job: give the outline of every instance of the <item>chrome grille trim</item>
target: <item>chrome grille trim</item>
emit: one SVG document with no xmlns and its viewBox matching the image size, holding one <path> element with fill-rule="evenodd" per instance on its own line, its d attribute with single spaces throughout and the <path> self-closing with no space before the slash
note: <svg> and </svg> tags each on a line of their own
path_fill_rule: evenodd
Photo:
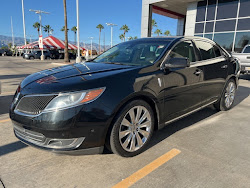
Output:
<svg viewBox="0 0 250 188">
<path fill-rule="evenodd" d="M 52 100 L 59 95 L 28 95 L 21 98 L 16 106 L 15 111 L 19 112 L 23 114 L 32 115 L 37 115 L 39 114 L 44 110 L 51 100 Z"/>
</svg>

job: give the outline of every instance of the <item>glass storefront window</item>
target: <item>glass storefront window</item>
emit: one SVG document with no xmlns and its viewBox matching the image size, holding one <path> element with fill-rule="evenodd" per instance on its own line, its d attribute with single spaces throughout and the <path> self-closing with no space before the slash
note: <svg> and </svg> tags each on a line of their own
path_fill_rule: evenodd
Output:
<svg viewBox="0 0 250 188">
<path fill-rule="evenodd" d="M 238 3 L 239 0 L 218 0 L 217 18 L 217 20 L 220 19 L 232 18 L 236 18 L 237 15 Z"/>
<path fill-rule="evenodd" d="M 210 34 L 205 34 L 204 37 L 212 40 L 212 36 L 214 35 Z"/>
<path fill-rule="evenodd" d="M 207 12 L 207 16 L 206 20 L 209 21 L 210 20 L 214 20 L 215 18 L 215 14 L 216 4 L 216 0 L 210 0 L 208 1 Z"/>
<path fill-rule="evenodd" d="M 196 22 L 205 21 L 205 17 L 206 7 L 207 1 L 200 1 L 199 3 L 198 1 L 197 10 Z"/>
<path fill-rule="evenodd" d="M 241 52 L 244 47 L 248 44 L 250 44 L 250 32 L 237 32 L 236 34 L 235 47 L 234 51 L 237 52 Z"/>
<path fill-rule="evenodd" d="M 204 27 L 204 23 L 196 23 L 195 26 L 195 33 L 203 33 Z"/>
<path fill-rule="evenodd" d="M 216 23 L 215 28 L 215 32 L 230 31 L 234 31 L 235 29 L 236 20 L 234 18 L 234 20 L 218 21 Z"/>
<path fill-rule="evenodd" d="M 205 31 L 206 33 L 211 32 L 213 32 L 214 22 L 206 22 Z"/>
<path fill-rule="evenodd" d="M 250 7 L 249 9 L 250 5 L 250 1 L 248 0 L 241 0 L 240 3 L 240 8 L 239 17 L 245 17 L 250 16 Z"/>
<path fill-rule="evenodd" d="M 246 18 L 248 19 L 239 19 L 238 22 L 237 30 L 250 30 L 250 18 Z M 248 8 L 250 9 L 250 7 Z M 250 12 L 250 10 L 248 11 Z"/>
<path fill-rule="evenodd" d="M 228 51 L 230 52 L 232 51 L 232 47 L 234 38 L 234 33 L 215 33 L 214 35 L 214 39 L 212 39 Z"/>
</svg>

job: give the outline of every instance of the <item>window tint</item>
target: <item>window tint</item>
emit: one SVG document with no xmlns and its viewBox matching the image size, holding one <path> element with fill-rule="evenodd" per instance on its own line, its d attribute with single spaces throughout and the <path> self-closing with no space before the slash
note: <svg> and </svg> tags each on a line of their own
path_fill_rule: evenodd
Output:
<svg viewBox="0 0 250 188">
<path fill-rule="evenodd" d="M 250 53 L 250 46 L 249 46 L 245 48 L 243 52 L 244 53 Z"/>
<path fill-rule="evenodd" d="M 240 30 L 250 30 L 250 18 L 246 18 L 248 19 L 240 19 L 238 20 L 238 24 L 237 29 Z"/>
<path fill-rule="evenodd" d="M 215 14 L 216 4 L 216 0 L 210 0 L 208 1 L 207 12 L 207 20 L 206 18 L 207 22 L 209 20 L 214 20 L 215 18 Z"/>
<path fill-rule="evenodd" d="M 200 1 L 199 3 L 198 1 L 197 10 L 196 22 L 203 21 L 205 21 L 205 17 L 206 7 L 207 1 Z"/>
<path fill-rule="evenodd" d="M 192 42 L 190 41 L 186 41 L 182 42 L 176 45 L 173 50 L 172 50 L 170 54 L 170 58 L 175 58 L 173 57 L 182 58 L 188 58 L 190 62 L 194 62 L 196 61 L 195 56 L 195 54 Z"/>
<path fill-rule="evenodd" d="M 202 60 L 206 60 L 208 59 L 215 58 L 215 55 L 213 45 L 207 42 L 201 41 L 195 41 L 195 43 L 197 47 L 198 48 L 199 48 L 202 58 Z"/>
<path fill-rule="evenodd" d="M 238 0 L 218 0 L 217 18 L 218 21 L 218 19 L 235 18 L 237 16 Z"/>
<path fill-rule="evenodd" d="M 234 31 L 235 29 L 236 20 L 228 20 L 224 21 L 217 21 L 215 27 L 215 32 L 228 31 Z"/>
<path fill-rule="evenodd" d="M 250 32 L 237 32 L 236 37 L 235 44 L 235 48 L 234 50 L 235 52 L 239 52 L 240 53 L 246 45 L 250 44 Z"/>
<path fill-rule="evenodd" d="M 195 26 L 195 33 L 203 33 L 204 27 L 204 23 L 196 23 Z"/>
<path fill-rule="evenodd" d="M 205 31 L 206 33 L 211 32 L 213 32 L 214 22 L 207 22 L 206 25 Z"/>
<path fill-rule="evenodd" d="M 218 44 L 224 48 L 228 51 L 232 51 L 233 40 L 234 38 L 234 33 L 216 33 L 214 34 L 214 38 L 213 40 L 218 43 Z"/>
<path fill-rule="evenodd" d="M 250 1 L 248 0 L 241 0 L 240 3 L 240 8 L 239 17 L 245 17 L 250 16 L 250 12 L 249 9 L 250 5 Z"/>
<path fill-rule="evenodd" d="M 216 46 L 214 46 L 214 52 L 216 57 L 220 57 L 221 56 L 221 52 L 219 48 Z"/>
</svg>

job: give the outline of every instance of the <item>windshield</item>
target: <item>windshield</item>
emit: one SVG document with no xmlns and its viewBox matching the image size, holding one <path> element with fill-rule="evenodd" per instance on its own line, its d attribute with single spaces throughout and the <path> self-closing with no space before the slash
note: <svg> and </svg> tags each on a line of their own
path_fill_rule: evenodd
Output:
<svg viewBox="0 0 250 188">
<path fill-rule="evenodd" d="M 108 63 L 121 64 L 128 65 L 141 66 L 150 65 L 154 63 L 157 59 L 163 52 L 164 50 L 170 42 L 171 41 L 150 41 L 134 40 L 136 41 L 131 41 L 123 43 L 120 44 L 110 49 L 94 59 L 94 62 L 101 63 Z"/>
<path fill-rule="evenodd" d="M 243 53 L 250 53 L 250 46 L 248 46 L 244 49 Z"/>
</svg>

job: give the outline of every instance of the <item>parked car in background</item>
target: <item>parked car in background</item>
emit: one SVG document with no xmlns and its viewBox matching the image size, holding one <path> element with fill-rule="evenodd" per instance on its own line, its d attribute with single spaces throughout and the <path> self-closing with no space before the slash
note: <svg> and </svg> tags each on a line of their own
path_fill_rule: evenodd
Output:
<svg viewBox="0 0 250 188">
<path fill-rule="evenodd" d="M 71 60 L 76 59 L 76 54 L 74 54 L 70 52 L 69 53 L 69 59 L 73 59 Z M 64 59 L 64 53 L 60 53 L 59 58 L 60 59 Z"/>
<path fill-rule="evenodd" d="M 25 59 L 40 59 L 40 57 L 42 53 L 41 51 L 34 51 L 30 53 L 25 53 L 24 56 Z M 48 51 L 44 51 L 44 55 L 45 57 L 43 58 L 47 59 L 50 59 L 50 52 Z"/>
<path fill-rule="evenodd" d="M 243 49 L 241 53 L 232 53 L 232 55 L 236 58 L 238 58 L 241 66 L 241 73 L 250 73 L 250 44 L 246 45 Z"/>
<path fill-rule="evenodd" d="M 197 37 L 167 37 L 165 38 L 144 38 L 121 43 L 108 50 L 90 62 L 75 64 L 42 71 L 32 74 L 23 80 L 17 90 L 10 108 L 10 117 L 13 123 L 15 136 L 25 143 L 43 149 L 56 152 L 91 153 L 102 153 L 104 146 L 120 156 L 127 157 L 132 157 L 142 152 L 146 149 L 154 131 L 162 128 L 166 125 L 208 106 L 213 104 L 217 110 L 228 110 L 232 108 L 238 83 L 239 71 L 239 62 L 216 43 L 208 39 Z"/>
</svg>

